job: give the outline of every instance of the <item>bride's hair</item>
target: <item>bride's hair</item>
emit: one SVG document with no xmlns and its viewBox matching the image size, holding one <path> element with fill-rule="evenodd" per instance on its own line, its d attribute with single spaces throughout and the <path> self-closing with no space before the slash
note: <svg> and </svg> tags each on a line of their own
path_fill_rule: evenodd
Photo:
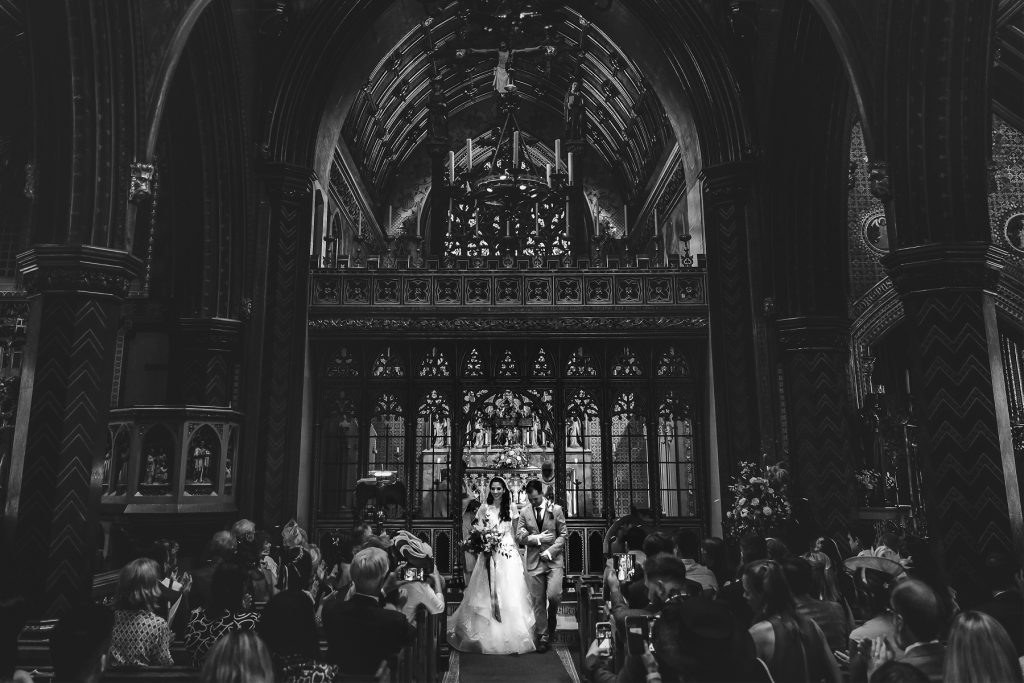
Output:
<svg viewBox="0 0 1024 683">
<path fill-rule="evenodd" d="M 507 484 L 503 478 L 499 477 L 494 477 L 490 482 L 488 486 L 488 491 L 493 483 L 500 482 L 504 490 L 501 501 L 500 508 L 499 519 L 505 521 L 511 521 L 510 504 L 511 493 Z M 488 492 L 487 501 L 488 505 L 493 505 L 493 494 Z"/>
</svg>

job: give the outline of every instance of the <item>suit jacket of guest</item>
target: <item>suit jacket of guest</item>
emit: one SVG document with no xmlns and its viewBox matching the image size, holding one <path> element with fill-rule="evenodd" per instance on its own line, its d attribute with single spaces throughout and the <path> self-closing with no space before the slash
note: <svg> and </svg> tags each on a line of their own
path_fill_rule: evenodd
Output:
<svg viewBox="0 0 1024 683">
<path fill-rule="evenodd" d="M 897 658 L 898 661 L 912 665 L 924 673 L 932 683 L 941 683 L 943 678 L 945 651 L 945 645 L 938 643 L 924 643 L 910 649 Z"/>
<path fill-rule="evenodd" d="M 376 599 L 356 593 L 348 601 L 336 601 L 324 609 L 323 622 L 328 648 L 328 661 L 338 665 L 342 674 L 371 675 L 376 672 L 382 660 L 388 659 L 415 640 L 415 629 L 401 612 L 384 609 Z"/>
<path fill-rule="evenodd" d="M 998 621 L 1006 630 L 1016 649 L 1018 657 L 1024 655 L 1024 597 L 1018 590 L 1007 590 L 979 605 L 974 609 L 989 615 Z"/>
<path fill-rule="evenodd" d="M 562 567 L 567 531 L 566 521 L 562 507 L 545 500 L 541 507 L 541 520 L 537 519 L 532 504 L 528 502 L 520 506 L 515 536 L 518 543 L 526 547 L 526 571 L 532 574 L 544 572 L 549 568 Z M 549 530 L 555 537 L 553 541 L 536 545 L 529 543 L 529 536 L 538 534 Z M 551 561 L 540 556 L 545 550 L 549 551 Z"/>
</svg>

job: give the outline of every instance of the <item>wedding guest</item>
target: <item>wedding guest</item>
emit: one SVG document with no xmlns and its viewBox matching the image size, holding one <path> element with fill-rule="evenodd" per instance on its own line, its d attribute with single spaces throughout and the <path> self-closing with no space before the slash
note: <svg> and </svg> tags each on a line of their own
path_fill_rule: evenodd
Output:
<svg viewBox="0 0 1024 683">
<path fill-rule="evenodd" d="M 950 584 L 949 578 L 939 557 L 939 549 L 936 543 L 928 539 L 918 538 L 908 538 L 905 543 L 906 552 L 911 564 L 905 570 L 909 577 L 922 581 L 931 588 L 940 604 L 940 632 L 945 634 L 954 615 L 960 611 L 957 594 Z"/>
<path fill-rule="evenodd" d="M 686 574 L 687 578 L 700 584 L 703 590 L 709 592 L 712 596 L 718 591 L 718 582 L 714 572 L 708 567 L 697 562 L 697 558 L 700 553 L 700 544 L 696 533 L 690 529 L 681 529 L 675 535 L 676 554 L 683 562 L 686 568 Z"/>
<path fill-rule="evenodd" d="M 705 538 L 701 544 L 701 551 L 700 562 L 715 574 L 716 582 L 720 588 L 735 577 L 735 573 L 730 570 L 728 555 L 724 540 L 719 537 L 710 536 Z"/>
<path fill-rule="evenodd" d="M 847 541 L 849 545 L 851 554 L 857 556 L 872 556 L 875 536 L 875 530 L 873 525 L 868 521 L 860 520 L 849 528 L 847 534 Z"/>
<path fill-rule="evenodd" d="M 114 624 L 114 614 L 109 608 L 90 603 L 70 609 L 59 621 L 50 635 L 50 651 L 55 683 L 93 683 L 100 680 L 106 667 L 107 656 Z"/>
<path fill-rule="evenodd" d="M 767 542 L 764 538 L 755 534 L 747 534 L 740 538 L 740 562 L 735 579 L 721 586 L 716 598 L 729 606 L 740 623 L 750 624 L 754 616 L 744 593 L 742 579 L 744 567 L 748 564 L 768 558 Z"/>
<path fill-rule="evenodd" d="M 288 591 L 277 595 L 268 602 L 262 613 L 257 631 L 271 652 L 278 683 L 309 683 L 333 680 L 337 673 L 337 667 L 321 661 L 319 642 L 313 606 L 304 596 L 295 591 Z"/>
<path fill-rule="evenodd" d="M 198 608 L 192 611 L 185 637 L 185 645 L 191 656 L 193 666 L 198 669 L 202 667 L 204 659 L 217 640 L 231 631 L 253 631 L 259 620 L 259 613 L 251 609 L 252 597 L 248 587 L 248 572 L 240 565 L 233 562 L 220 564 L 214 574 L 212 604 L 207 608 Z"/>
<path fill-rule="evenodd" d="M 879 535 L 878 544 L 873 551 L 875 556 L 892 560 L 896 562 L 901 562 L 902 558 L 900 554 L 900 541 L 898 536 L 891 532 L 884 532 Z"/>
<path fill-rule="evenodd" d="M 395 607 L 402 612 L 410 623 L 415 625 L 417 608 L 421 605 L 425 606 L 429 614 L 439 614 L 445 611 L 445 603 L 443 595 L 443 588 L 436 570 L 431 546 L 408 532 L 402 531 L 396 534 L 394 546 L 401 562 L 410 568 L 422 570 L 425 577 L 421 580 L 406 580 L 400 576 L 396 577 L 395 591 L 400 595 Z"/>
<path fill-rule="evenodd" d="M 189 596 L 193 577 L 179 567 L 178 556 L 180 545 L 172 539 L 158 539 L 151 547 L 146 555 L 158 563 L 161 573 L 160 585 L 161 594 L 156 613 L 165 619 L 177 638 L 183 635 L 187 623 L 189 611 Z"/>
<path fill-rule="evenodd" d="M 256 531 L 256 527 L 255 523 L 247 519 L 243 518 L 236 521 L 231 528 L 231 532 L 236 542 L 244 540 L 252 540 Z"/>
<path fill-rule="evenodd" d="M 891 660 L 881 665 L 871 676 L 870 683 L 928 683 L 928 678 L 917 668 L 905 663 Z"/>
<path fill-rule="evenodd" d="M 253 631 L 232 631 L 227 633 L 216 642 L 211 649 L 202 668 L 200 679 L 202 683 L 274 683 L 275 679 L 273 667 L 268 649 L 258 636 Z"/>
<path fill-rule="evenodd" d="M 402 614 L 380 607 L 381 591 L 388 578 L 389 560 L 386 552 L 377 548 L 368 548 L 357 553 L 353 560 L 351 571 L 355 592 L 349 600 L 333 602 L 323 613 L 324 629 L 328 644 L 328 661 L 338 665 L 341 673 L 353 675 L 367 675 L 376 673 L 383 661 L 390 658 L 415 640 L 415 631 Z"/>
<path fill-rule="evenodd" d="M 685 563 L 680 559 L 674 556 L 662 556 L 650 559 L 644 564 L 645 582 L 648 591 L 649 609 L 654 612 L 659 612 L 667 605 L 679 600 L 685 600 L 691 596 L 690 587 L 687 582 L 687 575 Z"/>
<path fill-rule="evenodd" d="M 165 619 L 154 614 L 161 596 L 160 583 L 160 569 L 156 562 L 148 558 L 140 558 L 128 563 L 120 572 L 115 601 L 114 623 L 107 663 L 112 667 L 137 666 L 168 666 L 174 664 L 169 649 L 173 636 Z"/>
<path fill-rule="evenodd" d="M 213 574 L 219 564 L 234 557 L 237 545 L 235 537 L 231 531 L 218 531 L 213 536 L 207 548 L 205 561 L 201 567 L 192 572 L 192 587 L 190 591 L 190 604 L 192 608 L 209 606 L 211 601 L 211 590 Z"/>
<path fill-rule="evenodd" d="M 872 661 L 867 663 L 869 671 L 890 658 L 919 668 L 934 683 L 943 681 L 945 648 L 939 640 L 943 633 L 941 626 L 942 605 L 932 589 L 922 581 L 914 579 L 899 581 L 891 590 L 890 605 L 894 615 L 892 639 L 876 638 L 872 644 Z M 866 680 L 859 672 L 859 667 L 851 660 L 851 681 Z"/>
<path fill-rule="evenodd" d="M 802 557 L 790 558 L 783 564 L 784 574 L 794 596 L 797 612 L 803 616 L 814 621 L 825 635 L 830 650 L 846 651 L 851 626 L 842 607 L 838 603 L 820 600 L 810 595 L 813 588 L 813 577 L 811 564 Z"/>
<path fill-rule="evenodd" d="M 778 562 L 783 562 L 791 556 L 788 546 L 781 539 L 774 537 L 769 537 L 765 539 L 768 559 Z"/>
<path fill-rule="evenodd" d="M 827 681 L 839 683 L 841 676 L 823 633 L 817 625 L 797 612 L 795 601 L 780 564 L 769 559 L 746 565 L 742 578 L 744 591 L 756 620 L 749 630 L 759 658 L 766 662 L 774 679 L 780 681 Z"/>
<path fill-rule="evenodd" d="M 462 523 L 463 539 L 468 538 L 475 524 L 480 524 L 476 517 L 477 510 L 481 507 L 481 502 L 475 498 L 468 498 L 465 510 L 462 517 Z M 475 567 L 476 561 L 476 554 L 464 550 L 465 581 L 468 581 Z"/>
<path fill-rule="evenodd" d="M 1000 623 L 989 615 L 975 611 L 967 611 L 959 614 L 954 619 L 949 635 L 944 664 L 944 683 L 982 683 L 997 682 L 1018 683 L 1024 680 L 1016 650 L 1009 635 Z"/>
<path fill-rule="evenodd" d="M 987 587 L 990 591 L 990 597 L 976 606 L 976 611 L 984 613 L 994 618 L 1003 626 L 1014 645 L 1018 657 L 1024 655 L 1024 596 L 1017 584 L 1020 568 L 1005 552 L 994 552 L 986 556 L 982 572 Z"/>
<path fill-rule="evenodd" d="M 859 568 L 855 574 L 855 586 L 857 593 L 857 609 L 864 619 L 862 624 L 852 630 L 849 636 L 849 649 L 854 650 L 860 643 L 890 634 L 893 629 L 893 617 L 889 607 L 889 592 L 896 579 L 890 574 L 870 568 Z"/>
<path fill-rule="evenodd" d="M 244 538 L 237 543 L 236 559 L 239 564 L 246 569 L 253 602 L 261 604 L 266 602 L 275 594 L 277 579 L 276 564 L 269 556 L 269 541 L 264 533 L 258 532 L 251 538 Z"/>
</svg>

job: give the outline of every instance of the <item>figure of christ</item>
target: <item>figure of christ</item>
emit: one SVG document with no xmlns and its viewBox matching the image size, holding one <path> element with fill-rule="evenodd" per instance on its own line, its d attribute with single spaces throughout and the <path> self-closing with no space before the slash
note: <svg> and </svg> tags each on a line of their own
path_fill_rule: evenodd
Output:
<svg viewBox="0 0 1024 683">
<path fill-rule="evenodd" d="M 545 51 L 551 52 L 553 48 L 544 45 L 529 48 L 511 49 L 507 41 L 502 39 L 498 48 L 481 49 L 469 48 L 459 52 L 466 54 L 496 54 L 498 60 L 494 70 L 493 87 L 498 94 L 505 94 L 513 92 L 516 88 L 508 72 L 515 55 L 529 54 Z"/>
</svg>

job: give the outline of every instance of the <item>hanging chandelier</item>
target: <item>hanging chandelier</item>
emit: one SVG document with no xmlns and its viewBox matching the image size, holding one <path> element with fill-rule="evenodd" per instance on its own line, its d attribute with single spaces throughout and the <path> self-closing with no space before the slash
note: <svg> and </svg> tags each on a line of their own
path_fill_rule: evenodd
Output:
<svg viewBox="0 0 1024 683">
<path fill-rule="evenodd" d="M 499 96 L 499 116 L 503 115 L 502 123 L 487 135 L 481 136 L 490 152 L 482 155 L 482 163 L 477 164 L 472 137 L 466 140 L 465 165 L 457 167 L 455 152 L 450 152 L 447 172 L 449 205 L 445 252 L 454 256 L 555 256 L 570 253 L 569 214 L 569 192 L 575 178 L 573 153 L 569 153 L 566 165 L 562 164 L 560 140 L 555 142 L 554 165 L 547 163 L 530 143 L 533 138 L 521 130 L 516 115 L 517 97 L 514 93 Z"/>
</svg>

